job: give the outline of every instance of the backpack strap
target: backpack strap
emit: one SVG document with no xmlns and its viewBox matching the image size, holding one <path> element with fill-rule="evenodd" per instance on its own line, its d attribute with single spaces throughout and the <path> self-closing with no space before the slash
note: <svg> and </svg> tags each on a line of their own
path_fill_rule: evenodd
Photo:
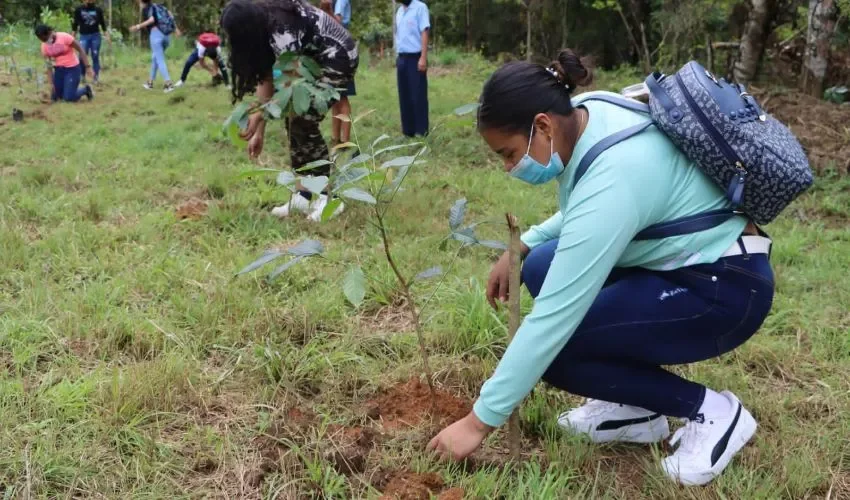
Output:
<svg viewBox="0 0 850 500">
<path fill-rule="evenodd" d="M 675 219 L 646 227 L 633 238 L 634 242 L 666 238 L 694 233 L 710 229 L 725 223 L 733 217 L 743 213 L 734 209 L 718 209 Z M 653 125 L 654 121 L 647 121 L 627 128 L 611 135 L 601 140 L 589 149 L 587 153 L 581 159 L 574 175 L 574 185 L 576 185 L 592 163 L 598 156 L 611 147 L 636 135 Z M 601 95 L 586 98 L 580 102 L 594 100 L 601 101 L 636 111 L 649 113 L 649 107 L 638 101 L 626 98 L 620 98 L 613 96 Z M 743 184 L 730 187 L 730 194 L 734 204 L 740 200 Z"/>
</svg>

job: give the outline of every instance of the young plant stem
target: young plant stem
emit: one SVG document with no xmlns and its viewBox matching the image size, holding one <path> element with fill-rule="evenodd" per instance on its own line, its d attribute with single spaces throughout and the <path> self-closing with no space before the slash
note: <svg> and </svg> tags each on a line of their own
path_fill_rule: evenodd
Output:
<svg viewBox="0 0 850 500">
<path fill-rule="evenodd" d="M 436 393 L 433 384 L 433 379 L 428 356 L 425 339 L 414 300 L 410 291 L 410 284 L 407 279 L 403 276 L 396 264 L 392 256 L 389 239 L 386 228 L 383 216 L 377 203 L 374 209 L 378 229 L 381 235 L 385 256 L 400 285 L 403 296 L 407 304 L 409 313 L 414 324 L 424 371 L 428 385 L 431 397 L 432 413 L 436 412 Z"/>
<path fill-rule="evenodd" d="M 10 55 L 13 67 L 15 71 L 16 78 L 19 86 L 19 92 L 23 94 L 24 91 L 21 79 L 19 73 L 17 63 L 14 57 L 14 55 Z"/>
<path fill-rule="evenodd" d="M 512 213 L 506 213 L 506 219 L 510 234 L 509 245 L 509 261 L 510 265 L 509 280 L 509 292 L 508 307 L 509 323 L 508 327 L 509 343 L 513 340 L 514 336 L 520 325 L 521 258 L 521 244 L 518 220 Z M 521 449 L 518 411 L 514 410 L 508 420 L 508 437 L 511 456 L 514 461 L 519 461 Z"/>
</svg>

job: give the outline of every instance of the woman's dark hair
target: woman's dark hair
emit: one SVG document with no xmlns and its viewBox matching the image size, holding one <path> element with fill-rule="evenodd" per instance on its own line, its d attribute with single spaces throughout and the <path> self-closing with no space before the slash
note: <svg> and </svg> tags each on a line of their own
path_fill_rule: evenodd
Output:
<svg viewBox="0 0 850 500">
<path fill-rule="evenodd" d="M 50 33 L 54 31 L 52 27 L 44 24 L 40 24 L 35 27 L 34 32 L 37 38 L 41 39 L 47 37 Z"/>
<path fill-rule="evenodd" d="M 269 1 L 253 2 L 246 0 L 231 0 L 222 12 L 221 25 L 230 42 L 230 65 L 232 76 L 232 94 L 234 103 L 253 92 L 260 81 L 270 76 L 276 59 L 270 44 L 270 29 L 271 23 Z"/>
<path fill-rule="evenodd" d="M 568 117 L 572 112 L 571 94 L 577 87 L 588 85 L 592 82 L 593 74 L 588 62 L 581 59 L 571 49 L 563 49 L 555 60 L 547 66 L 528 62 L 511 62 L 504 65 L 493 74 L 485 84 L 479 101 L 478 120 L 478 129 L 482 130 L 494 128 L 508 132 L 518 132 L 529 133 L 535 116 L 540 113 L 552 113 Z"/>
</svg>

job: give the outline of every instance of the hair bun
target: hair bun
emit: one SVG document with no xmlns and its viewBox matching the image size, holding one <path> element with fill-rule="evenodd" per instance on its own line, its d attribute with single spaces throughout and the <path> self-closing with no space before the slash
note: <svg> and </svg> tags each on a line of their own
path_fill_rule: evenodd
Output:
<svg viewBox="0 0 850 500">
<path fill-rule="evenodd" d="M 572 90 L 578 87 L 586 86 L 592 83 L 593 79 L 593 72 L 588 60 L 581 58 L 570 49 L 562 49 L 556 60 L 549 64 L 557 79 Z"/>
</svg>

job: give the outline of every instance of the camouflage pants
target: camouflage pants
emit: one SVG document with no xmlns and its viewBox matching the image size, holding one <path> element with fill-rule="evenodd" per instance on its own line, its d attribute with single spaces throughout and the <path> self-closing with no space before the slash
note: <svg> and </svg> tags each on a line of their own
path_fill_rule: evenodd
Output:
<svg viewBox="0 0 850 500">
<path fill-rule="evenodd" d="M 285 122 L 288 137 L 292 169 L 296 170 L 314 161 L 325 159 L 329 159 L 329 151 L 328 146 L 323 137 L 319 127 L 325 115 L 311 109 L 308 113 L 302 116 L 294 116 Z M 322 175 L 329 176 L 331 165 L 322 165 L 301 173 L 305 175 L 321 176 Z"/>
</svg>

